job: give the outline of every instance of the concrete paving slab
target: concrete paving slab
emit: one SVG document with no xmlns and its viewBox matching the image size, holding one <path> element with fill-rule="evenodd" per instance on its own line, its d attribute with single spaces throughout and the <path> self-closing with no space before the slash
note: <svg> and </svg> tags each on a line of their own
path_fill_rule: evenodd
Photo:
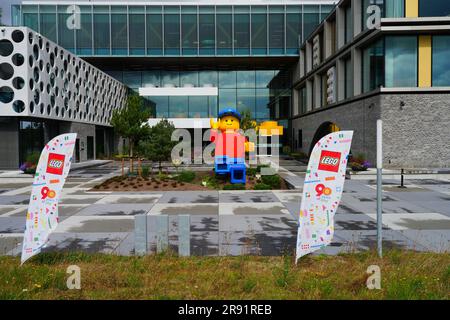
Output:
<svg viewBox="0 0 450 320">
<path fill-rule="evenodd" d="M 279 202 L 279 199 L 270 191 L 255 191 L 251 192 L 243 191 L 225 192 L 219 191 L 219 201 L 221 205 L 225 203 L 260 203 Z"/>
<path fill-rule="evenodd" d="M 60 204 L 93 204 L 103 198 L 103 196 L 101 195 L 67 195 L 60 198 Z"/>
<path fill-rule="evenodd" d="M 262 203 L 221 203 L 219 207 L 219 215 L 290 215 L 289 211 L 282 203 L 278 202 L 266 202 Z"/>
<path fill-rule="evenodd" d="M 77 216 L 133 216 L 139 214 L 147 214 L 154 204 L 145 204 L 137 204 L 129 203 L 127 204 L 95 204 L 87 206 L 83 209 L 78 212 Z"/>
<path fill-rule="evenodd" d="M 60 223 L 54 233 L 104 233 L 127 232 L 132 232 L 134 229 L 134 217 L 130 216 L 83 216 L 73 216 Z"/>
<path fill-rule="evenodd" d="M 9 214 L 14 211 L 15 211 L 20 208 L 23 208 L 20 206 L 0 206 L 0 216 L 4 215 Z"/>
<path fill-rule="evenodd" d="M 401 234 L 415 242 L 425 247 L 429 248 L 433 248 L 433 251 L 438 252 L 450 252 L 450 230 L 402 230 Z"/>
<path fill-rule="evenodd" d="M 71 205 L 60 205 L 58 208 L 58 213 L 59 221 L 61 222 L 68 218 L 69 217 L 75 214 L 80 210 L 84 208 L 86 206 L 82 206 L 78 205 L 77 206 Z M 18 209 L 14 211 L 14 213 L 9 215 L 9 216 L 14 217 L 21 217 L 25 218 L 28 210 L 28 208 L 26 207 Z"/>
<path fill-rule="evenodd" d="M 202 204 L 180 203 L 158 203 L 153 206 L 149 212 L 149 215 L 159 215 L 163 214 L 172 215 L 184 214 L 195 215 L 215 215 L 219 214 L 219 205 L 212 203 Z"/>
<path fill-rule="evenodd" d="M 26 217 L 24 216 L 22 217 L 0 217 L 0 233 L 22 233 L 25 231 L 25 227 Z"/>
<path fill-rule="evenodd" d="M 408 229 L 417 230 L 450 230 L 450 218 L 444 215 L 437 213 L 416 213 L 412 214 L 383 214 L 382 218 L 385 225 L 394 230 L 404 230 Z M 368 216 L 375 220 L 376 218 L 376 214 L 368 214 Z"/>
<path fill-rule="evenodd" d="M 359 215 L 351 214 L 336 214 L 334 219 L 335 223 L 335 230 L 376 230 L 377 228 L 376 220 L 373 219 L 367 215 L 363 214 Z M 385 230 L 389 229 L 385 223 L 382 228 Z"/>
<path fill-rule="evenodd" d="M 273 193 L 279 201 L 283 203 L 288 202 L 297 203 L 299 207 L 300 206 L 301 198 L 302 198 L 302 194 L 300 191 L 296 190 L 287 190 L 285 191 L 273 191 Z"/>
<path fill-rule="evenodd" d="M 30 195 L 9 195 L 11 196 L 4 195 L 0 195 L 0 205 L 17 205 L 28 204 L 29 202 Z"/>
<path fill-rule="evenodd" d="M 150 203 L 152 204 L 158 201 L 161 196 L 162 195 L 153 195 L 155 194 L 147 195 L 138 195 L 132 194 L 126 195 L 120 194 L 122 195 L 117 195 L 113 194 L 115 195 L 108 195 L 102 198 L 95 203 L 96 204 L 139 204 Z"/>
<path fill-rule="evenodd" d="M 158 203 L 162 204 L 163 203 L 190 203 L 194 204 L 203 203 L 219 203 L 219 195 L 218 191 L 169 191 L 164 193 Z"/>
<path fill-rule="evenodd" d="M 246 231 L 255 233 L 263 231 L 268 232 L 297 230 L 297 222 L 289 216 L 283 215 L 244 215 L 219 215 L 219 227 L 221 232 L 231 232 L 235 231 L 244 232 Z"/>
</svg>

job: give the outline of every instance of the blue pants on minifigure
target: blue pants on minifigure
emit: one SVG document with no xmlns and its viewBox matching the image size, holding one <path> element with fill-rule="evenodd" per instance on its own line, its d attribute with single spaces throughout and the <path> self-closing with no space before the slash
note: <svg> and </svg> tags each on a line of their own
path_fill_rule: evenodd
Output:
<svg viewBox="0 0 450 320">
<path fill-rule="evenodd" d="M 246 172 L 245 159 L 239 158 L 231 158 L 227 156 L 215 156 L 215 170 L 216 174 L 230 174 L 230 182 L 233 184 L 246 184 Z"/>
</svg>

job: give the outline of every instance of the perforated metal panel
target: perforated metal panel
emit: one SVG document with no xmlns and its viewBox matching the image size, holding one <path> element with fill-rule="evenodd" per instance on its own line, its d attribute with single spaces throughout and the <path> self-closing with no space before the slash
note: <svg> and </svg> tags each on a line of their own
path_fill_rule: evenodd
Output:
<svg viewBox="0 0 450 320">
<path fill-rule="evenodd" d="M 1 27 L 0 32 L 0 116 L 18 116 L 46 118 L 102 125 L 109 125 L 113 110 L 123 107 L 126 97 L 126 86 L 39 34 L 25 27 Z"/>
</svg>

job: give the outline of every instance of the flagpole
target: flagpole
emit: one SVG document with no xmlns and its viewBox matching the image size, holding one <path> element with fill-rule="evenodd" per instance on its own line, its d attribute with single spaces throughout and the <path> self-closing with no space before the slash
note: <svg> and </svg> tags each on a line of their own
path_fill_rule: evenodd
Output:
<svg viewBox="0 0 450 320">
<path fill-rule="evenodd" d="M 382 120 L 377 120 L 377 244 L 378 254 L 381 259 L 382 256 L 382 169 L 383 165 L 382 146 Z"/>
</svg>

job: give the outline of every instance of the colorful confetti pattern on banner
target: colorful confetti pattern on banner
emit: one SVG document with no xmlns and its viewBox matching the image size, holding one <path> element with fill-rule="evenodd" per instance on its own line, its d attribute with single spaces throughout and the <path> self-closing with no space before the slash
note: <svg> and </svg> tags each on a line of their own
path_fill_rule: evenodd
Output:
<svg viewBox="0 0 450 320">
<path fill-rule="evenodd" d="M 57 136 L 47 143 L 42 152 L 37 166 L 31 194 L 30 201 L 26 217 L 26 229 L 24 235 L 23 247 L 21 261 L 22 265 L 28 259 L 41 251 L 42 248 L 46 243 L 50 234 L 58 226 L 58 203 L 63 186 L 70 169 L 74 147 L 76 139 L 76 134 L 71 133 Z"/>
<path fill-rule="evenodd" d="M 303 256 L 326 246 L 331 243 L 334 232 L 334 216 L 341 200 L 345 178 L 347 164 L 353 135 L 353 131 L 338 131 L 330 134 L 324 137 L 315 145 L 310 158 L 306 173 L 299 216 L 299 224 L 297 242 L 297 249 L 296 260 Z"/>
</svg>

